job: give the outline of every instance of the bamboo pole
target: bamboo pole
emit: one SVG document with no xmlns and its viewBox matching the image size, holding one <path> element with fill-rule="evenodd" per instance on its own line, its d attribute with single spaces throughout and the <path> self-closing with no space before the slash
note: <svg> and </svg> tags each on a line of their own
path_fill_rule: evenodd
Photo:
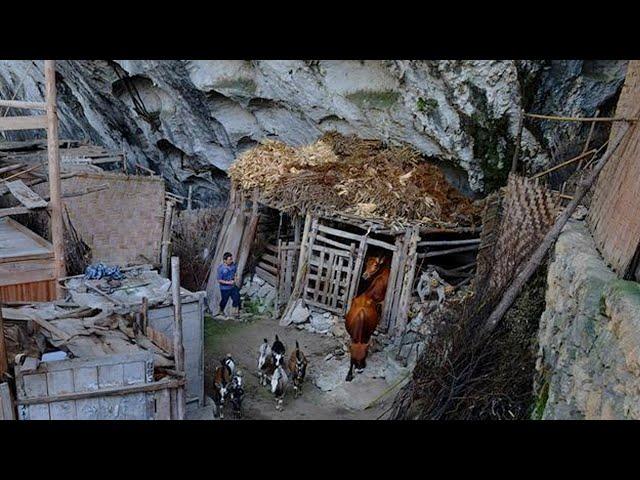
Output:
<svg viewBox="0 0 640 480">
<path fill-rule="evenodd" d="M 173 200 L 166 202 L 165 214 L 162 237 L 161 252 L 161 275 L 167 279 L 169 275 L 169 251 L 171 235 L 171 228 L 174 204 Z"/>
<path fill-rule="evenodd" d="M 174 327 L 173 344 L 175 367 L 176 371 L 183 374 L 185 373 L 185 368 L 182 325 L 182 314 L 180 290 L 180 258 L 175 256 L 171 258 L 171 284 L 174 309 Z M 184 419 L 186 402 L 184 389 L 178 392 L 177 413 L 179 419 Z"/>
<path fill-rule="evenodd" d="M 563 162 L 535 175 L 529 178 L 534 179 L 539 178 L 547 174 L 564 167 L 570 164 L 583 159 L 587 157 L 596 153 L 598 149 L 592 149 L 564 162 Z"/>
<path fill-rule="evenodd" d="M 616 151 L 629 132 L 632 131 L 630 123 L 625 123 L 620 128 L 620 132 L 614 143 L 610 145 L 610 149 L 601 157 L 589 175 L 581 178 L 573 198 L 558 218 L 552 228 L 546 235 L 525 266 L 505 292 L 501 300 L 489 317 L 484 327 L 484 333 L 490 333 L 495 327 L 513 303 L 526 283 L 535 272 L 549 250 L 557 239 L 565 225 L 586 193 L 594 183 L 609 159 Z"/>
<path fill-rule="evenodd" d="M 529 113 L 525 113 L 524 116 L 534 118 L 546 120 L 563 121 L 570 121 L 593 122 L 636 122 L 639 118 L 617 117 L 568 117 L 548 115 L 535 114 Z"/>
<path fill-rule="evenodd" d="M 47 143 L 50 198 L 51 236 L 54 254 L 54 272 L 56 279 L 66 276 L 64 253 L 63 227 L 60 172 L 60 159 L 58 145 L 58 125 L 56 101 L 55 66 L 55 60 L 45 60 L 45 81 L 47 113 Z M 60 284 L 56 280 L 56 292 L 57 298 L 61 297 L 63 293 Z"/>
</svg>

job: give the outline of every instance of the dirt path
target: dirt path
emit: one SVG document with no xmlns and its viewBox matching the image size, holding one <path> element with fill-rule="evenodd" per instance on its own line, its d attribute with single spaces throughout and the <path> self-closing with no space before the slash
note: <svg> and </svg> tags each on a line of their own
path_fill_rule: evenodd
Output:
<svg viewBox="0 0 640 480">
<path fill-rule="evenodd" d="M 377 419 L 387 408 L 392 395 L 370 409 L 349 408 L 353 400 L 361 399 L 364 406 L 385 390 L 388 386 L 385 380 L 378 377 L 365 378 L 364 374 L 350 383 L 340 381 L 341 385 L 333 391 L 323 391 L 314 384 L 314 378 L 338 373 L 337 365 L 344 370 L 348 365 L 347 355 L 326 362 L 325 357 L 342 344 L 337 338 L 309 332 L 291 327 L 281 327 L 275 319 L 256 319 L 246 322 L 238 322 L 231 320 L 218 320 L 207 317 L 205 321 L 205 391 L 211 396 L 211 381 L 214 369 L 225 354 L 230 353 L 243 373 L 245 383 L 244 418 L 249 419 Z M 258 349 L 265 337 L 271 345 L 277 333 L 286 347 L 288 358 L 297 341 L 310 362 L 302 396 L 294 400 L 293 389 L 289 389 L 285 397 L 283 411 L 276 411 L 274 398 L 267 388 L 259 385 L 256 369 Z M 228 408 L 225 412 L 225 418 L 232 418 L 232 414 Z"/>
</svg>

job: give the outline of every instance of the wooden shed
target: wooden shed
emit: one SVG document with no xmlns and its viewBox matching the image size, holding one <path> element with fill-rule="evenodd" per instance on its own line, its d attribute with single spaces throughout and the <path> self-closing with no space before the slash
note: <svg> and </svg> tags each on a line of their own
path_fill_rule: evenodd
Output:
<svg viewBox="0 0 640 480">
<path fill-rule="evenodd" d="M 55 288 L 54 257 L 53 248 L 50 243 L 19 223 L 8 217 L 0 218 L 0 301 L 4 302 L 19 301 L 48 301 L 55 298 Z"/>
<path fill-rule="evenodd" d="M 281 152 L 279 147 L 269 143 L 261 151 L 237 161 L 245 171 L 231 170 L 233 185 L 230 201 L 218 239 L 212 272 L 221 261 L 223 253 L 229 251 L 236 257 L 239 271 L 245 272 L 251 270 L 277 289 L 276 316 L 285 305 L 285 315 L 299 299 L 309 306 L 341 315 L 348 311 L 351 301 L 362 290 L 361 277 L 366 258 L 371 255 L 386 255 L 391 262 L 391 274 L 378 329 L 394 336 L 404 331 L 417 283 L 422 271 L 430 265 L 449 275 L 453 284 L 470 281 L 480 241 L 479 209 L 450 186 L 436 167 L 417 162 L 413 153 L 403 149 L 392 150 L 379 144 L 362 146 L 359 140 L 350 140 L 370 158 L 347 160 L 346 167 L 341 173 L 342 163 L 336 162 L 326 144 Z M 355 201 L 352 209 L 341 189 L 356 182 L 365 190 Z M 220 299 L 214 275 L 210 275 L 207 291 L 210 307 L 214 310 Z M 281 164 L 283 156 L 301 153 L 305 159 L 295 158 Z M 434 191 L 428 191 L 426 176 L 433 176 Z M 459 203 L 460 210 L 447 215 L 452 209 L 447 203 Z M 260 224 L 270 224 L 263 234 L 258 234 Z M 371 178 L 353 179 L 347 175 L 369 175 Z M 379 182 L 384 194 L 379 194 L 372 182 Z M 402 204 L 404 193 L 408 204 Z M 377 204 L 362 201 L 369 198 Z M 265 171 L 270 172 L 272 185 Z M 425 217 L 433 212 L 434 218 Z"/>
</svg>

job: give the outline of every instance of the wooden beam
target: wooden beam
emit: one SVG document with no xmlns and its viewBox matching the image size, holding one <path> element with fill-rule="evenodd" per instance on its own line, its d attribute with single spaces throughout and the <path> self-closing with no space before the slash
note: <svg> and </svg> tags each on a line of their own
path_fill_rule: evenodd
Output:
<svg viewBox="0 0 640 480">
<path fill-rule="evenodd" d="M 477 239 L 457 240 L 435 241 L 422 241 L 418 243 L 418 247 L 427 246 L 446 246 L 467 245 L 480 243 L 481 240 L 478 237 Z"/>
<path fill-rule="evenodd" d="M 45 86 L 47 110 L 46 120 L 47 134 L 47 144 L 49 183 L 51 204 L 50 213 L 50 220 L 51 236 L 54 253 L 54 272 L 57 279 L 66 276 L 64 253 L 64 227 L 62 213 L 60 167 L 58 133 L 58 123 L 56 99 L 55 66 L 55 60 L 45 60 Z M 56 282 L 57 298 L 61 297 L 63 293 L 60 283 Z"/>
<path fill-rule="evenodd" d="M 568 117 L 536 114 L 528 113 L 523 114 L 528 117 L 546 120 L 563 121 L 593 122 L 636 122 L 639 118 L 615 117 Z"/>
<path fill-rule="evenodd" d="M 23 167 L 25 165 L 21 164 L 13 164 L 15 165 L 11 165 L 4 167 L 0 168 L 0 174 L 9 172 Z"/>
<path fill-rule="evenodd" d="M 444 255 L 456 253 L 460 253 L 468 251 L 472 251 L 478 249 L 479 245 L 473 245 L 471 246 L 461 247 L 450 249 L 437 251 L 433 251 L 421 254 L 418 254 L 418 258 L 427 258 Z"/>
<path fill-rule="evenodd" d="M 44 102 L 19 101 L 13 100 L 0 100 L 0 107 L 15 108 L 20 109 L 39 110 L 46 111 L 46 103 Z"/>
<path fill-rule="evenodd" d="M 0 131 L 15 131 L 22 130 L 45 129 L 47 128 L 47 116 L 43 115 L 36 115 L 32 116 L 22 116 L 0 117 Z"/>
<path fill-rule="evenodd" d="M 13 215 L 27 214 L 32 213 L 32 210 L 28 208 L 24 207 L 12 207 L 8 208 L 0 209 L 0 218 Z"/>
<path fill-rule="evenodd" d="M 7 188 L 20 203 L 27 208 L 32 209 L 42 208 L 47 206 L 47 202 L 43 199 L 35 192 L 28 187 L 20 180 L 15 180 L 7 183 Z"/>
<path fill-rule="evenodd" d="M 166 389 L 176 389 L 182 386 L 186 383 L 185 379 L 169 380 L 162 379 L 156 382 L 148 383 L 136 384 L 128 386 L 121 386 L 83 392 L 79 392 L 55 395 L 45 397 L 22 399 L 15 400 L 17 405 L 29 405 L 67 401 L 107 396 L 118 396 L 144 392 L 149 392 Z"/>
<path fill-rule="evenodd" d="M 185 374 L 185 361 L 183 341 L 182 323 L 182 314 L 180 290 L 180 258 L 175 256 L 171 258 L 171 283 L 174 311 L 174 325 L 173 346 L 175 366 L 176 371 L 182 374 Z M 185 392 L 183 391 L 178 394 L 177 412 L 180 419 L 184 418 L 185 414 L 186 403 Z"/>
</svg>

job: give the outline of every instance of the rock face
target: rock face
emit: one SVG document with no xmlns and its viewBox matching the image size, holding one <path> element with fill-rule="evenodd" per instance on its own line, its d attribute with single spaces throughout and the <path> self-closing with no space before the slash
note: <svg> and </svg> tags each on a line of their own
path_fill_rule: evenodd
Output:
<svg viewBox="0 0 640 480">
<path fill-rule="evenodd" d="M 546 309 L 541 319 L 539 334 L 539 353 L 536 367 L 540 375 L 537 387 L 539 394 L 535 416 L 545 419 L 640 419 L 640 398 L 638 394 L 640 387 L 640 284 L 617 279 L 601 258 L 590 234 L 582 221 L 570 220 L 556 244 L 555 257 L 548 270 L 548 289 L 546 295 Z"/>
<path fill-rule="evenodd" d="M 126 152 L 131 168 L 136 162 L 163 175 L 173 192 L 184 195 L 193 184 L 196 203 L 214 205 L 225 201 L 229 188 L 224 172 L 238 154 L 265 138 L 279 139 L 294 145 L 311 142 L 329 130 L 409 144 L 445 166 L 453 183 L 470 193 L 492 188 L 505 178 L 513 152 L 520 108 L 542 113 L 592 115 L 597 107 L 604 112 L 614 104 L 627 67 L 624 61 L 302 61 L 255 60 L 251 61 L 121 60 L 59 61 L 57 69 L 61 137 L 83 139 Z M 587 132 L 584 126 L 541 122 L 527 126 L 522 134 L 521 159 L 532 171 L 544 167 L 553 155 L 581 149 Z M 44 92 L 42 62 L 20 61 L 0 61 L 0 96 L 41 101 Z M 34 132 L 9 132 L 8 139 L 32 138 Z"/>
</svg>

